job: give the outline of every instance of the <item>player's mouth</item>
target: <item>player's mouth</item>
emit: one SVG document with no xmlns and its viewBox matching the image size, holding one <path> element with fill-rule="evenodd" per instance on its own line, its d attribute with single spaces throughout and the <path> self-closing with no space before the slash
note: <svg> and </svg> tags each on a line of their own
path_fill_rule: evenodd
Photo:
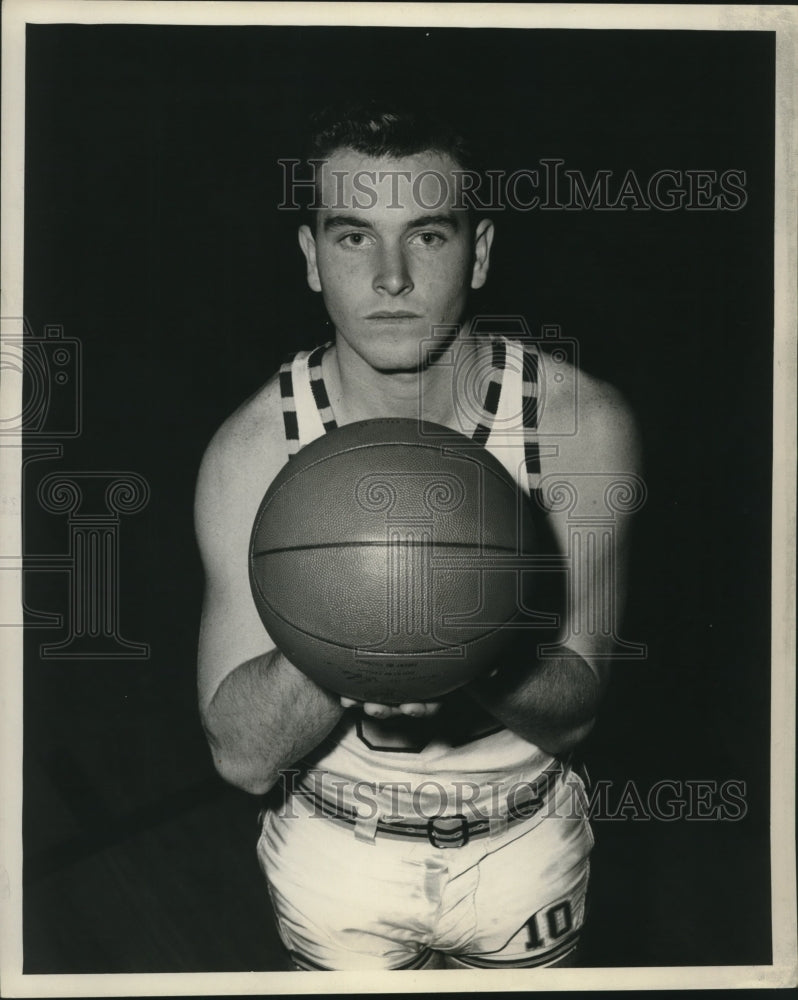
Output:
<svg viewBox="0 0 798 1000">
<path fill-rule="evenodd" d="M 401 322 L 420 318 L 420 315 L 413 312 L 401 310 L 397 311 L 391 311 L 383 310 L 368 314 L 365 318 L 369 320 L 373 320 L 383 322 Z"/>
</svg>

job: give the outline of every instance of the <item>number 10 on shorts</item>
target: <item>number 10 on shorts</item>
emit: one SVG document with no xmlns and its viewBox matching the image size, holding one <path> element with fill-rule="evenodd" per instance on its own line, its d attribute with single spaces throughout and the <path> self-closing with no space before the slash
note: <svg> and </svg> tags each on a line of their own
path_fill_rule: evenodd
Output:
<svg viewBox="0 0 798 1000">
<path fill-rule="evenodd" d="M 527 921 L 526 926 L 528 936 L 526 946 L 526 950 L 539 949 L 552 946 L 573 929 L 573 919 L 570 901 L 565 899 L 549 907 L 542 909 Z"/>
</svg>

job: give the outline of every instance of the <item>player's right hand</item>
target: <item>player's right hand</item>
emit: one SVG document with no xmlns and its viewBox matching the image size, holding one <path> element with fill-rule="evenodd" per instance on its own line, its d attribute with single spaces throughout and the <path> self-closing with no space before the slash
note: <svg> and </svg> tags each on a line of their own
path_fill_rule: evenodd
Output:
<svg viewBox="0 0 798 1000">
<path fill-rule="evenodd" d="M 406 703 L 399 705 L 388 705 L 377 703 L 366 703 L 342 696 L 339 701 L 344 709 L 360 707 L 366 715 L 378 719 L 385 719 L 402 715 L 418 718 L 433 716 L 438 712 L 441 706 L 441 702 L 428 702 Z"/>
</svg>

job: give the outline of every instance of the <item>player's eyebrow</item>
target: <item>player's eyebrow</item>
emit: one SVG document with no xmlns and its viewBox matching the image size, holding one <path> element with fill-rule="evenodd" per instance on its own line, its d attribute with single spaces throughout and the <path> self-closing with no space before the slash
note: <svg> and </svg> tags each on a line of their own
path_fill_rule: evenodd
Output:
<svg viewBox="0 0 798 1000">
<path fill-rule="evenodd" d="M 433 226 L 441 226 L 456 232 L 459 228 L 459 221 L 453 213 L 439 213 L 437 214 L 427 214 L 411 220 L 405 225 L 405 231 Z M 362 217 L 342 214 L 336 214 L 325 217 L 323 223 L 323 231 L 328 232 L 353 227 L 370 230 L 374 229 L 372 223 Z"/>
<path fill-rule="evenodd" d="M 405 228 L 406 230 L 420 228 L 424 228 L 430 226 L 440 226 L 456 232 L 459 228 L 459 222 L 456 216 L 451 213 L 440 213 L 424 215 L 410 221 Z"/>
<path fill-rule="evenodd" d="M 339 215 L 326 216 L 323 222 L 323 228 L 325 232 L 346 228 L 354 227 L 373 230 L 373 226 L 369 221 L 357 216 Z"/>
</svg>

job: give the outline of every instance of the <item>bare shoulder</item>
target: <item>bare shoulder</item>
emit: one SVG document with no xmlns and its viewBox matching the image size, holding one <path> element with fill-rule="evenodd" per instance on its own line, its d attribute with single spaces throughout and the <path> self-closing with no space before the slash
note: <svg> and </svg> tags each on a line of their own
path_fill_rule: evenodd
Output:
<svg viewBox="0 0 798 1000">
<path fill-rule="evenodd" d="M 273 645 L 260 620 L 251 593 L 248 568 L 251 530 L 259 505 L 270 483 L 287 459 L 278 382 L 275 377 L 227 419 L 214 436 L 206 450 L 199 472 L 195 502 L 195 527 L 205 575 L 205 586 L 198 656 L 198 687 L 201 709 L 206 710 L 224 678 L 242 663 L 269 650 Z"/>
<path fill-rule="evenodd" d="M 556 464 L 563 471 L 599 471 L 608 470 L 632 473 L 639 472 L 641 463 L 641 448 L 638 424 L 632 408 L 622 393 L 610 383 L 594 376 L 566 361 L 551 362 L 543 354 L 540 367 L 542 405 L 540 409 L 539 428 L 541 442 L 555 446 L 558 458 Z"/>
<path fill-rule="evenodd" d="M 205 525 L 210 522 L 219 527 L 230 520 L 237 521 L 250 513 L 254 516 L 257 505 L 271 482 L 287 460 L 278 377 L 274 376 L 256 393 L 242 404 L 219 428 L 206 449 L 199 471 L 195 503 L 195 515 L 201 542 Z"/>
</svg>

